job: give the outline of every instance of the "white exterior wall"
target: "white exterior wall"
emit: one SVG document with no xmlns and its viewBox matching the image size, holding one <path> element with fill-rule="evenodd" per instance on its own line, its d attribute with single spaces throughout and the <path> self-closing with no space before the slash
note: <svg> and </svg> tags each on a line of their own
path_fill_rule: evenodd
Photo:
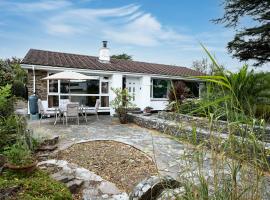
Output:
<svg viewBox="0 0 270 200">
<path fill-rule="evenodd" d="M 123 77 L 122 74 L 113 74 L 110 78 L 110 82 L 109 97 L 109 99 L 110 103 L 116 96 L 112 90 L 110 89 L 113 88 L 122 88 L 122 81 Z M 114 115 L 115 113 L 114 109 L 110 107 L 110 115 Z"/>
<path fill-rule="evenodd" d="M 150 106 L 155 110 L 165 110 L 168 104 L 168 100 L 162 99 L 158 100 L 160 99 L 151 99 L 151 101 Z"/>
</svg>

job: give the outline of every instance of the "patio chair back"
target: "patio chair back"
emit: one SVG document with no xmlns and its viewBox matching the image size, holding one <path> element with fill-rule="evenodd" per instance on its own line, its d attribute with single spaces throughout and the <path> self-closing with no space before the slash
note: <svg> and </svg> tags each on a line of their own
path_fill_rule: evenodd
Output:
<svg viewBox="0 0 270 200">
<path fill-rule="evenodd" d="M 44 114 L 45 112 L 44 106 L 43 105 L 41 99 L 38 99 L 38 109 L 40 114 Z"/>
<path fill-rule="evenodd" d="M 97 113 L 99 109 L 101 103 L 99 98 L 98 100 L 97 98 L 95 106 L 95 112 Z"/>
<path fill-rule="evenodd" d="M 69 117 L 77 117 L 79 114 L 79 104 L 77 103 L 70 103 L 68 104 L 67 105 L 67 109 L 66 116 Z"/>
</svg>

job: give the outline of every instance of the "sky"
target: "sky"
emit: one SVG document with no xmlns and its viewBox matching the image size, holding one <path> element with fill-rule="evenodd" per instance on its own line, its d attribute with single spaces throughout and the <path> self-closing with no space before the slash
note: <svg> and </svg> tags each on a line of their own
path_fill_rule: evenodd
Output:
<svg viewBox="0 0 270 200">
<path fill-rule="evenodd" d="M 212 24 L 211 19 L 221 17 L 224 11 L 221 5 L 222 0 L 110 0 L 0 0 L 0 58 L 7 58 L 14 57 L 23 58 L 30 48 L 98 56 L 99 49 L 102 41 L 107 39 L 111 54 L 117 54 L 126 53 L 132 56 L 134 60 L 149 62 L 160 63 L 191 67 L 193 61 L 202 59 L 207 56 L 200 45 L 200 43 L 206 46 L 211 53 L 216 57 L 217 61 L 228 69 L 234 71 L 240 68 L 243 64 L 229 54 L 226 48 L 227 42 L 233 39 L 235 31 L 213 23 Z"/>
</svg>

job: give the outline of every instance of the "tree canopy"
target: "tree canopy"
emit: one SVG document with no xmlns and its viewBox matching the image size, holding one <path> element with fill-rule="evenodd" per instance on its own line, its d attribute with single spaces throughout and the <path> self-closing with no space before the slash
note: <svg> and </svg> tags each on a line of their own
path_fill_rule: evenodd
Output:
<svg viewBox="0 0 270 200">
<path fill-rule="evenodd" d="M 121 53 L 123 54 L 113 55 L 112 54 L 111 58 L 116 59 L 131 60 L 132 60 L 132 56 L 125 53 Z"/>
<path fill-rule="evenodd" d="M 213 20 L 216 23 L 220 23 L 225 25 L 225 27 L 239 28 L 241 19 L 249 17 L 248 18 L 255 22 L 256 25 L 253 25 L 255 23 L 250 23 L 254 26 L 242 28 L 235 35 L 233 40 L 228 43 L 228 49 L 231 54 L 242 61 L 255 60 L 254 66 L 259 66 L 264 64 L 270 62 L 270 0 L 224 0 L 223 4 L 225 12 L 221 18 Z"/>
</svg>

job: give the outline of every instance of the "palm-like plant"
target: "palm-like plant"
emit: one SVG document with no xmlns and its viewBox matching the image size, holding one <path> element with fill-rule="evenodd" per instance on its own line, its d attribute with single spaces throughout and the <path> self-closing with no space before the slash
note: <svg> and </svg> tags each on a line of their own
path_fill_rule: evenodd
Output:
<svg viewBox="0 0 270 200">
<path fill-rule="evenodd" d="M 220 69 L 218 75 L 208 76 L 203 76 L 197 77 L 206 81 L 208 85 L 212 86 L 207 88 L 212 91 L 207 94 L 213 94 L 209 97 L 208 95 L 207 97 L 209 105 L 204 107 L 208 109 L 208 106 L 216 105 L 217 102 L 220 102 L 222 107 L 227 107 L 225 115 L 230 118 L 229 110 L 233 111 L 234 115 L 237 113 L 241 116 L 245 115 L 250 116 L 255 116 L 256 110 L 258 105 L 265 105 L 270 102 L 270 73 L 255 73 L 254 70 L 248 70 L 248 66 L 244 65 L 239 71 L 240 72 L 235 73 L 222 69 L 204 46 L 203 47 L 217 69 Z M 235 120 L 235 117 L 231 120 Z"/>
</svg>

